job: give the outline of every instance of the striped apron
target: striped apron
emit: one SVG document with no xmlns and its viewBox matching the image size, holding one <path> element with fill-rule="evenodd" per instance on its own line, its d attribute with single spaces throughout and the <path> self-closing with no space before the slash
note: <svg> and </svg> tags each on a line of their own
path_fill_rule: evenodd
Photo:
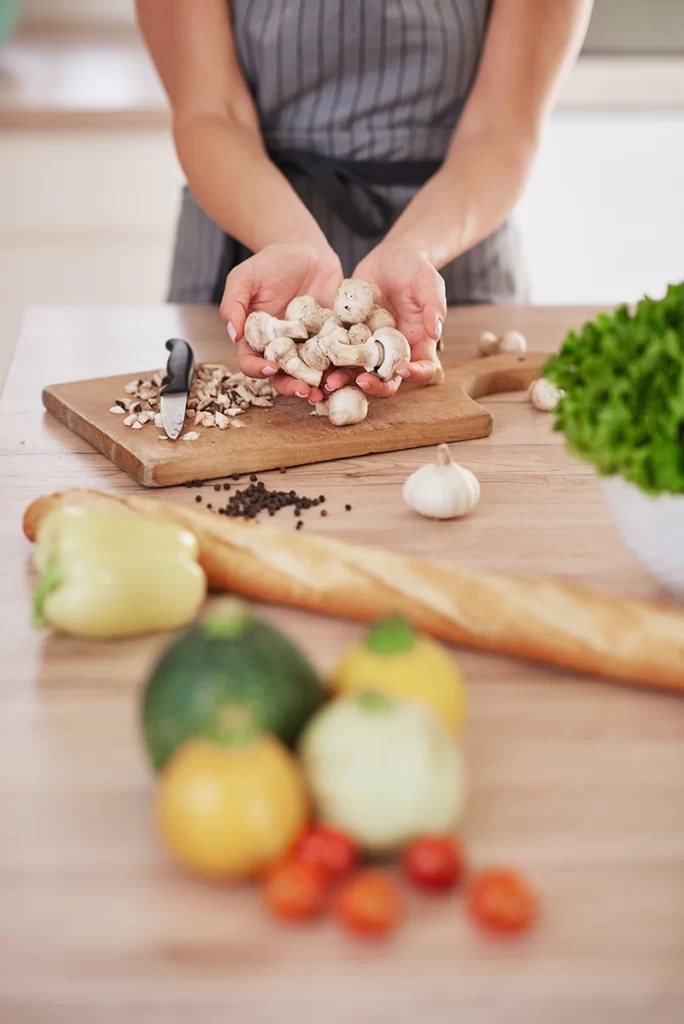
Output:
<svg viewBox="0 0 684 1024">
<path fill-rule="evenodd" d="M 491 0 L 229 0 L 240 64 L 256 104 L 266 148 L 316 219 L 349 277 L 360 260 L 371 250 L 442 161 L 475 76 L 484 39 Z M 182 197 L 168 299 L 180 303 L 219 303 L 228 272 L 251 254 L 209 219 L 186 186 Z M 520 301 L 526 297 L 526 278 L 516 229 L 509 220 L 486 239 L 442 269 L 449 304 L 488 303 Z"/>
</svg>

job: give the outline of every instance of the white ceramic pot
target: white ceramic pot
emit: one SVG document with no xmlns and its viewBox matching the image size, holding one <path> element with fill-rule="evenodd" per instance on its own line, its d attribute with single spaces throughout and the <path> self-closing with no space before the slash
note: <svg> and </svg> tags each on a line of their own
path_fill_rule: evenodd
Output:
<svg viewBox="0 0 684 1024">
<path fill-rule="evenodd" d="M 677 600 L 684 603 L 684 495 L 663 494 L 653 498 L 619 476 L 613 476 L 601 479 L 604 494 L 624 543 L 647 570 Z"/>
</svg>

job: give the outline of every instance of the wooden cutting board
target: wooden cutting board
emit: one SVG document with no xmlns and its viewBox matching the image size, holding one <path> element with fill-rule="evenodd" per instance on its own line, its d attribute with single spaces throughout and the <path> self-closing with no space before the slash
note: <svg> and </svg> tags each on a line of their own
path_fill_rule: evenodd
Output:
<svg viewBox="0 0 684 1024">
<path fill-rule="evenodd" d="M 547 355 L 529 353 L 507 354 L 446 366 L 446 382 L 435 387 L 419 388 L 403 385 L 395 399 L 371 401 L 368 417 L 363 423 L 343 428 L 332 426 L 326 418 L 311 416 L 311 406 L 303 400 L 279 398 L 272 409 L 251 409 L 240 418 L 245 429 L 198 428 L 201 439 L 190 441 L 159 439 L 162 432 L 151 423 L 137 431 L 123 425 L 123 418 L 108 411 L 132 377 L 151 376 L 156 370 L 49 386 L 43 392 L 43 402 L 48 411 L 141 484 L 150 487 L 178 485 L 194 479 L 213 479 L 235 473 L 246 473 L 482 437 L 493 431 L 493 415 L 475 400 L 486 395 L 524 389 L 537 377 Z"/>
</svg>

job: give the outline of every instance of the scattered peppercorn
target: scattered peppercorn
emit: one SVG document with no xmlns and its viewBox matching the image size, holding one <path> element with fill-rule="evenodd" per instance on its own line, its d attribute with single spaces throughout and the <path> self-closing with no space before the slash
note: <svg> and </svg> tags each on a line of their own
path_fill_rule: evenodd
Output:
<svg viewBox="0 0 684 1024">
<path fill-rule="evenodd" d="M 231 475 L 231 478 L 235 481 L 241 480 L 240 479 L 240 474 L 235 473 Z"/>
<path fill-rule="evenodd" d="M 250 474 L 250 476 L 249 478 L 251 482 L 255 482 L 257 481 L 257 477 L 256 474 Z"/>
<path fill-rule="evenodd" d="M 193 488 L 194 484 L 194 481 L 189 480 L 191 481 L 186 481 L 183 486 L 187 488 Z"/>
<path fill-rule="evenodd" d="M 217 492 L 221 490 L 221 485 L 219 484 L 215 484 L 214 486 L 214 490 Z"/>
<path fill-rule="evenodd" d="M 287 470 L 284 466 L 281 466 L 279 470 L 280 474 L 284 474 L 288 471 Z"/>
<path fill-rule="evenodd" d="M 208 510 L 212 510 L 212 506 L 213 507 L 211 503 L 208 503 L 206 506 L 206 507 Z"/>
<path fill-rule="evenodd" d="M 295 518 L 296 517 L 300 517 L 301 515 L 301 509 L 300 507 L 296 507 L 294 511 Z"/>
<path fill-rule="evenodd" d="M 352 510 L 352 506 L 350 504 L 346 504 L 345 506 L 345 510 L 347 511 L 351 511 Z"/>
<path fill-rule="evenodd" d="M 326 517 L 328 514 L 327 510 L 323 509 L 320 513 L 321 517 Z"/>
<path fill-rule="evenodd" d="M 324 503 L 325 501 L 326 500 L 324 495 L 320 495 L 318 499 L 318 500 L 320 503 Z"/>
<path fill-rule="evenodd" d="M 304 525 L 302 521 L 301 520 L 297 523 L 296 530 L 300 530 L 303 526 Z"/>
<path fill-rule="evenodd" d="M 223 488 L 225 492 L 226 491 L 230 490 L 231 486 L 232 485 L 228 482 L 227 482 L 223 484 Z"/>
<path fill-rule="evenodd" d="M 196 495 L 195 500 L 198 504 L 199 503 L 202 501 L 202 496 L 200 495 Z"/>
</svg>

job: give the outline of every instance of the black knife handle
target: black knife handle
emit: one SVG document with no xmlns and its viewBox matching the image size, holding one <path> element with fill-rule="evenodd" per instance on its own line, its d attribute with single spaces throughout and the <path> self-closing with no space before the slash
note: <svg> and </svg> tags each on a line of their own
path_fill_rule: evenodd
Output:
<svg viewBox="0 0 684 1024">
<path fill-rule="evenodd" d="M 167 364 L 167 374 L 169 381 L 161 391 L 160 395 L 168 395 L 189 392 L 191 382 L 194 370 L 194 356 L 190 345 L 182 339 L 173 338 L 166 341 L 166 347 L 170 353 Z"/>
</svg>

